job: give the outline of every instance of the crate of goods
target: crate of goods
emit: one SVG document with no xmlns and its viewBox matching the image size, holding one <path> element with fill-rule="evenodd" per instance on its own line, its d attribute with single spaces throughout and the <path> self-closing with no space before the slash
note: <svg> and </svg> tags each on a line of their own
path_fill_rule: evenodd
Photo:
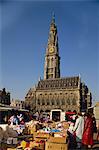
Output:
<svg viewBox="0 0 99 150">
<path fill-rule="evenodd" d="M 48 133 L 42 132 L 38 132 L 36 136 L 37 137 L 46 138 L 47 140 L 50 136 L 50 134 Z"/>
<path fill-rule="evenodd" d="M 64 143 L 55 143 L 49 142 L 47 141 L 45 145 L 45 150 L 68 150 L 68 144 Z"/>
<path fill-rule="evenodd" d="M 59 132 L 54 133 L 54 137 L 66 137 L 67 139 L 67 134 L 65 130 L 62 130 L 62 131 L 58 133 Z"/>
<path fill-rule="evenodd" d="M 38 137 L 34 137 L 34 141 L 38 141 L 38 142 L 42 141 L 46 142 L 48 140 L 46 138 Z"/>
<path fill-rule="evenodd" d="M 68 143 L 66 143 L 66 137 L 50 137 L 46 143 L 45 146 L 45 150 L 68 150 Z"/>
<path fill-rule="evenodd" d="M 39 145 L 38 149 L 44 150 L 45 148 L 45 143 L 42 139 L 41 141 L 38 141 Z"/>
<path fill-rule="evenodd" d="M 36 141 L 30 142 L 30 146 L 29 146 L 31 149 L 36 148 L 34 149 L 44 150 L 45 148 L 45 142 L 41 140 L 42 141 Z"/>
<path fill-rule="evenodd" d="M 66 137 L 50 137 L 48 140 L 48 142 L 57 143 L 66 143 Z"/>
</svg>

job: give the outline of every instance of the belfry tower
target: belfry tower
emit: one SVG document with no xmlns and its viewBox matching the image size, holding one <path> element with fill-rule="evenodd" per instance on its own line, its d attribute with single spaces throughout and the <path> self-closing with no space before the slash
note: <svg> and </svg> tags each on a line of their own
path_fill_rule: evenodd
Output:
<svg viewBox="0 0 99 150">
<path fill-rule="evenodd" d="M 57 28 L 55 22 L 55 18 L 53 14 L 51 21 L 49 33 L 47 46 L 46 49 L 44 67 L 44 79 L 40 79 L 36 85 L 35 87 L 29 89 L 29 90 L 25 98 L 25 100 L 27 108 L 29 108 L 35 113 L 37 110 L 40 114 L 40 112 L 45 111 L 49 112 L 53 109 L 60 109 L 64 111 L 64 112 L 69 110 L 73 111 L 76 110 L 77 112 L 84 111 L 88 110 L 88 107 L 90 107 L 92 98 L 91 93 L 86 85 L 87 84 L 82 83 L 81 80 L 80 76 L 64 77 L 60 77 L 60 59 L 59 52 L 58 41 Z M 59 122 L 59 118 L 57 118 L 58 120 Z"/>
<path fill-rule="evenodd" d="M 55 24 L 55 18 L 53 14 L 52 19 L 52 21 L 51 21 L 49 34 L 47 47 L 46 50 L 45 60 L 44 69 L 44 79 L 49 79 L 60 78 L 60 61 L 59 52 L 58 41 L 57 28 Z"/>
</svg>

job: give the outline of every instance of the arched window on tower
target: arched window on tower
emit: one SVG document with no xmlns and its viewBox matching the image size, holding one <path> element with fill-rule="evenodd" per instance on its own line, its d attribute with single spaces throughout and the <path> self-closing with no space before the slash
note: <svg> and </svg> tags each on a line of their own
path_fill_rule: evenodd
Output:
<svg viewBox="0 0 99 150">
<path fill-rule="evenodd" d="M 50 43 L 54 43 L 54 33 L 51 29 L 49 37 L 49 41 Z"/>
<path fill-rule="evenodd" d="M 47 63 L 48 68 L 50 65 L 50 60 L 48 58 Z"/>
<path fill-rule="evenodd" d="M 53 56 L 51 59 L 51 67 L 53 67 L 54 63 L 53 65 L 54 61 Z"/>
</svg>

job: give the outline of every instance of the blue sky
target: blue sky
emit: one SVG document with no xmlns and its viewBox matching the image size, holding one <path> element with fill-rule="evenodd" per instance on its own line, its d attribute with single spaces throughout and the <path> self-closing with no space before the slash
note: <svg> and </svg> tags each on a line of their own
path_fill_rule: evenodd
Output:
<svg viewBox="0 0 99 150">
<path fill-rule="evenodd" d="M 81 80 L 89 87 L 91 91 L 93 96 L 93 100 L 99 101 L 99 5 L 98 1 L 80 1 L 82 0 L 77 1 L 73 0 L 74 1 L 50 1 L 46 2 L 42 1 L 38 1 L 38 2 L 30 0 L 30 1 L 25 0 L 18 1 L 20 0 L 3 0 L 0 4 L 0 8 L 1 14 L 0 18 L 1 22 L 0 33 L 1 33 L 0 40 L 0 84 L 0 88 L 6 87 L 7 91 L 11 92 L 11 98 L 20 99 L 24 99 L 25 96 L 30 87 L 33 87 L 37 82 L 40 76 L 43 80 L 44 63 L 44 59 L 45 51 L 47 44 L 49 29 L 50 24 L 53 10 L 55 13 L 55 18 L 58 30 L 59 45 L 59 49 L 61 60 L 61 77 L 66 77 L 70 76 L 81 75 Z"/>
</svg>

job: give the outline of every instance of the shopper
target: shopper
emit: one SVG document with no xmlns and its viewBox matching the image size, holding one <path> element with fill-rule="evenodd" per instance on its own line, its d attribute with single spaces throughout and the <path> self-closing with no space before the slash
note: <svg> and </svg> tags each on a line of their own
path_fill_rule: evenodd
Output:
<svg viewBox="0 0 99 150">
<path fill-rule="evenodd" d="M 72 122 L 71 121 L 69 127 L 67 131 L 69 142 L 69 149 L 73 149 L 76 148 L 76 138 L 74 132 L 74 123 Z"/>
<path fill-rule="evenodd" d="M 17 116 L 17 112 L 13 110 L 12 111 L 12 115 L 8 121 L 10 121 L 11 125 L 18 125 L 19 124 L 19 120 Z"/>
<path fill-rule="evenodd" d="M 97 133 L 97 129 L 96 122 L 96 117 L 95 119 L 94 114 L 92 114 L 93 124 L 93 132 L 96 133 Z"/>
<path fill-rule="evenodd" d="M 74 131 L 76 135 L 76 138 L 77 148 L 81 148 L 82 145 L 81 144 L 83 131 L 84 129 L 84 118 L 83 118 L 81 113 L 78 113 L 78 118 L 76 120 L 74 128 Z"/>
<path fill-rule="evenodd" d="M 93 144 L 93 120 L 90 114 L 88 113 L 84 116 L 86 117 L 84 125 L 84 130 L 82 139 L 82 143 L 85 147 L 86 145 L 86 148 L 91 148 Z"/>
</svg>

